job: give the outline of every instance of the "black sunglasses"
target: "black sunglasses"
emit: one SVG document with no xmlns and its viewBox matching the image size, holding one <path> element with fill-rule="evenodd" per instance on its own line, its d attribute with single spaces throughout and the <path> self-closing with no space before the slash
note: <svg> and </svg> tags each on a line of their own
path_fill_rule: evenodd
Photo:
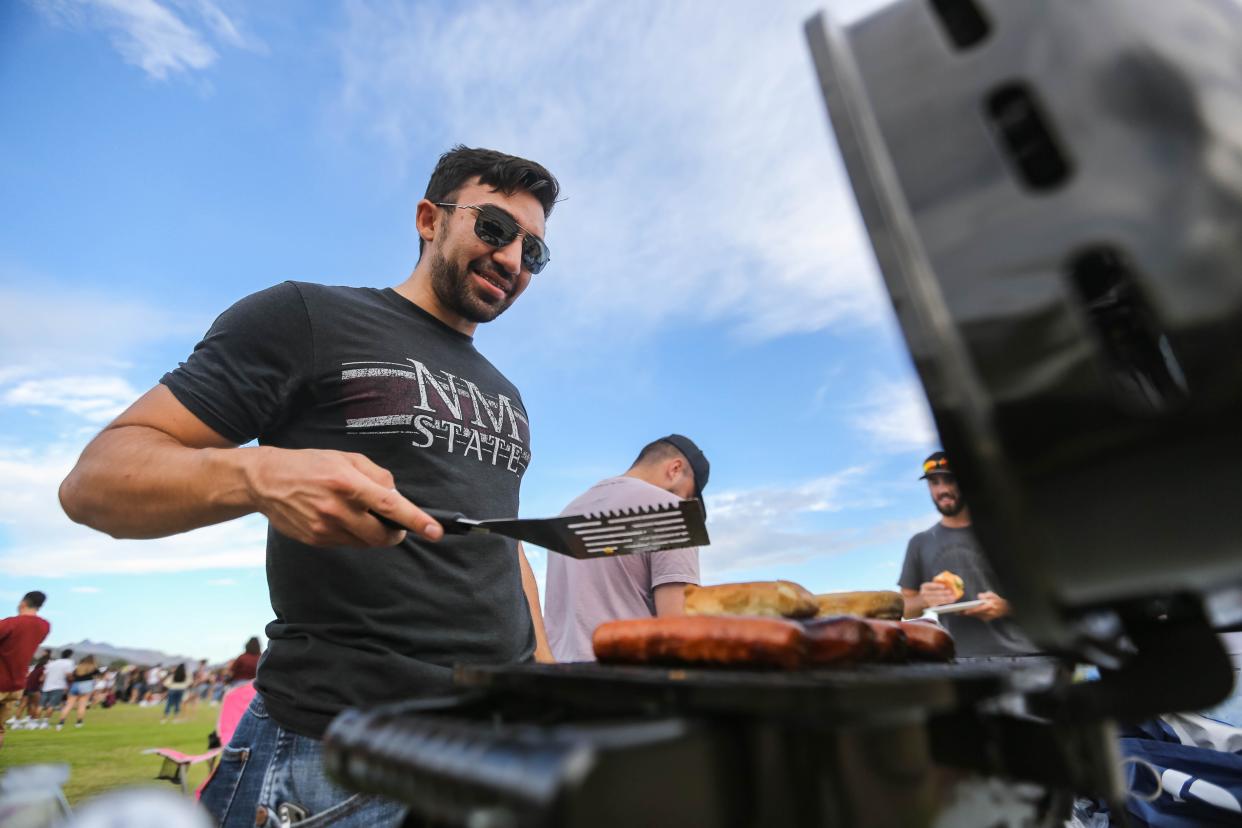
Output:
<svg viewBox="0 0 1242 828">
<path fill-rule="evenodd" d="M 520 226 L 511 215 L 499 207 L 490 204 L 468 205 L 449 203 L 436 203 L 442 207 L 471 209 L 478 212 L 474 228 L 477 237 L 485 243 L 497 248 L 504 247 L 512 243 L 519 234 L 523 236 L 522 247 L 522 265 L 533 274 L 541 272 L 550 260 L 550 252 L 543 240 Z"/>
</svg>

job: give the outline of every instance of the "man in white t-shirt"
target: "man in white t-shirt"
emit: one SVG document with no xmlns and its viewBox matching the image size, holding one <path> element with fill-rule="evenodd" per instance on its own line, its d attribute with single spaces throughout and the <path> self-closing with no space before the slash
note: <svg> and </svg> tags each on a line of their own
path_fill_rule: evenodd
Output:
<svg viewBox="0 0 1242 828">
<path fill-rule="evenodd" d="M 75 669 L 75 664 L 72 658 L 73 653 L 72 649 L 64 649 L 61 653 L 61 657 L 48 663 L 45 669 L 41 701 L 44 713 L 48 715 L 62 705 L 69 685 L 69 678 Z"/>
<path fill-rule="evenodd" d="M 557 662 L 594 661 L 591 637 L 596 627 L 610 620 L 683 614 L 685 585 L 699 583 L 698 550 L 694 547 L 652 553 L 617 556 L 594 560 L 579 560 L 555 554 L 549 555 L 546 579 L 545 622 L 550 647 Z M 578 514 L 668 504 L 695 497 L 701 501 L 711 465 L 693 441 L 676 433 L 646 445 L 626 474 L 600 481 L 565 507 L 562 514 Z"/>
</svg>

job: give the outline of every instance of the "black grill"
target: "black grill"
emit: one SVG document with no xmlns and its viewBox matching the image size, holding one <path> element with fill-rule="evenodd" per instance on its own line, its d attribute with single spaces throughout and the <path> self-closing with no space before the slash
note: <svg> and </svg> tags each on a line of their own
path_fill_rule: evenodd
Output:
<svg viewBox="0 0 1242 828">
<path fill-rule="evenodd" d="M 998 772 L 979 751 L 1005 742 L 1005 725 L 991 724 L 977 710 L 1012 697 L 1016 689 L 1049 682 L 1053 674 L 1047 659 L 1010 659 L 962 664 L 870 665 L 846 669 L 788 672 L 575 665 L 460 666 L 454 675 L 461 694 L 341 714 L 325 739 L 325 765 L 345 786 L 398 799 L 412 807 L 407 825 L 577 826 L 928 825 L 964 783 L 996 785 L 983 777 Z M 1046 811 L 1063 802 L 1041 786 L 1027 786 L 1028 808 Z M 1040 734 L 1018 732 L 1025 752 L 1041 751 Z M 980 746 L 957 744 L 959 731 Z M 939 753 L 952 756 L 955 768 L 940 763 Z"/>
</svg>

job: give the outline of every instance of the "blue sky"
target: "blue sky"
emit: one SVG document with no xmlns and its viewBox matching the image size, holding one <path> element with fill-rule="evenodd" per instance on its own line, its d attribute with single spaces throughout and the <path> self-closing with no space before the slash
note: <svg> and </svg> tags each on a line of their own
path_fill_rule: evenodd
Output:
<svg viewBox="0 0 1242 828">
<path fill-rule="evenodd" d="M 230 657 L 271 618 L 263 571 L 264 521 L 253 517 L 160 541 L 117 541 L 68 522 L 56 502 L 56 488 L 89 437 L 186 355 L 219 312 L 238 298 L 284 279 L 384 287 L 402 282 L 417 260 L 414 208 L 437 156 L 454 143 L 492 147 L 539 160 L 559 176 L 565 198 L 547 223 L 553 261 L 509 312 L 477 333 L 479 348 L 518 385 L 531 416 L 534 459 L 523 483 L 522 515 L 550 515 L 596 480 L 624 471 L 642 443 L 675 430 L 698 440 L 714 465 L 708 497 L 713 544 L 701 556 L 705 582 L 789 577 L 816 591 L 893 587 L 907 537 L 936 519 L 916 468 L 936 439 L 866 241 L 814 82 L 801 27 L 818 3 L 604 2 L 235 3 L 216 0 L 32 0 L 0 6 L 0 308 L 0 601 L 13 604 L 29 588 L 45 589 L 55 643 L 85 638 L 214 658 Z M 847 20 L 879 5 L 879 0 L 832 3 Z M 542 579 L 544 552 L 531 549 L 532 563 Z"/>
</svg>

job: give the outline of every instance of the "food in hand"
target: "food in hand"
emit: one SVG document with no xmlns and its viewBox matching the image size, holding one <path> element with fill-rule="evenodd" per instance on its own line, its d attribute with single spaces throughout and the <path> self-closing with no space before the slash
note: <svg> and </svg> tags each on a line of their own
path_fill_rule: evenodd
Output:
<svg viewBox="0 0 1242 828">
<path fill-rule="evenodd" d="M 901 627 L 906 636 L 909 656 L 913 659 L 929 661 L 951 661 L 955 654 L 955 646 L 951 635 L 934 621 L 913 620 L 901 622 Z"/>
<path fill-rule="evenodd" d="M 596 627 L 592 642 L 596 657 L 601 663 L 706 666 L 759 666 L 795 669 L 804 663 L 807 646 L 806 634 L 798 623 L 775 618 L 713 617 L 674 616 L 613 621 Z"/>
<path fill-rule="evenodd" d="M 793 581 L 773 581 L 738 583 L 701 587 L 689 585 L 685 588 L 685 614 L 690 615 L 728 615 L 801 618 L 814 616 L 819 611 L 814 595 Z"/>
<path fill-rule="evenodd" d="M 820 594 L 815 595 L 819 616 L 851 615 L 892 620 L 901 620 L 904 608 L 904 602 L 900 593 L 892 591 L 857 591 Z"/>
<path fill-rule="evenodd" d="M 951 571 L 945 570 L 936 575 L 932 580 L 949 588 L 954 594 L 954 601 L 960 601 L 963 597 L 965 592 L 963 579 Z"/>
<path fill-rule="evenodd" d="M 807 640 L 806 660 L 808 667 L 860 663 L 873 660 L 877 652 L 876 634 L 864 619 L 846 615 L 816 618 L 804 622 Z"/>
</svg>

